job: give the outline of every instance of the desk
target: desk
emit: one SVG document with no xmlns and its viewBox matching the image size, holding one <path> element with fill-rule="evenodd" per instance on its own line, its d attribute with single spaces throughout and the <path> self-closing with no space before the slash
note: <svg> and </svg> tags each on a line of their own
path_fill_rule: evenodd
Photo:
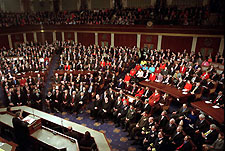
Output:
<svg viewBox="0 0 225 151">
<path fill-rule="evenodd" d="M 185 95 L 183 93 L 182 95 L 182 90 L 180 90 L 172 86 L 167 85 L 160 83 L 148 81 L 143 81 L 139 82 L 140 85 L 147 86 L 153 89 L 156 89 L 160 91 L 168 94 L 175 98 L 178 98 L 179 99 L 181 103 L 185 103 L 186 102 L 188 97 L 192 94 L 189 93 Z"/>
<path fill-rule="evenodd" d="M 16 106 L 18 107 L 13 107 L 11 108 L 13 111 L 21 109 L 30 114 L 34 114 L 36 116 L 40 117 L 40 118 L 45 120 L 60 125 L 63 123 L 63 127 L 67 128 L 68 126 L 72 126 L 73 130 L 75 130 L 80 133 L 84 134 L 87 131 L 89 131 L 91 135 L 94 139 L 97 145 L 98 150 L 101 151 L 111 151 L 111 149 L 107 140 L 104 134 L 100 132 L 87 127 L 81 125 L 70 121 L 65 120 L 59 117 L 46 113 L 32 108 L 25 106 Z M 12 122 L 10 122 L 12 120 L 7 120 L 8 116 L 4 115 L 2 116 L 0 116 L 0 122 L 4 122 L 5 120 L 10 121 L 6 123 L 8 123 L 12 125 Z M 0 108 L 0 112 L 2 112 L 6 111 L 6 108 Z M 11 119 L 13 118 L 11 117 L 10 117 Z"/>
<path fill-rule="evenodd" d="M 210 116 L 219 123 L 222 124 L 224 124 L 224 109 L 220 108 L 216 109 L 211 107 L 214 105 L 212 104 L 206 104 L 205 101 L 196 101 L 198 102 L 194 102 L 190 104 L 195 108 L 199 109 L 200 110 L 206 114 Z"/>
<path fill-rule="evenodd" d="M 92 74 L 96 73 L 93 71 L 86 71 L 88 70 L 82 71 L 78 70 L 68 71 L 61 70 L 57 70 L 54 72 L 59 74 L 57 75 L 62 75 L 66 72 L 68 74 L 72 73 L 74 75 L 79 75 L 77 74 L 86 75 L 89 73 Z"/>
<path fill-rule="evenodd" d="M 0 142 L 3 143 L 4 143 L 1 147 L 0 145 L 0 149 L 2 149 L 6 151 L 15 151 L 15 150 L 18 145 L 12 142 L 10 142 L 1 137 L 0 138 Z"/>
</svg>

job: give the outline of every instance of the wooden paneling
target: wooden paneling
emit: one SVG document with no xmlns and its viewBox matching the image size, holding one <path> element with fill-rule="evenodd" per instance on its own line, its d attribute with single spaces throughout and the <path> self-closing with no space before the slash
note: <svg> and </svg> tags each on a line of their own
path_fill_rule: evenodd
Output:
<svg viewBox="0 0 225 151">
<path fill-rule="evenodd" d="M 164 49 L 168 49 L 166 48 L 170 49 L 175 52 L 181 52 L 185 49 L 188 51 L 186 52 L 191 52 L 192 42 L 193 38 L 191 37 L 186 37 L 170 36 L 162 36 L 162 41 L 161 48 Z"/>
<path fill-rule="evenodd" d="M 114 45 L 117 46 L 123 46 L 132 47 L 136 46 L 137 48 L 137 35 L 135 34 L 115 34 L 114 37 Z"/>
<path fill-rule="evenodd" d="M 98 36 L 98 45 L 101 46 L 104 44 L 104 47 L 107 43 L 109 47 L 111 44 L 111 34 L 107 33 L 99 33 Z"/>
<path fill-rule="evenodd" d="M 0 50 L 2 47 L 6 47 L 8 50 L 9 48 L 8 35 L 0 35 Z"/>
<path fill-rule="evenodd" d="M 30 41 L 34 42 L 34 37 L 33 33 L 26 33 L 26 37 L 28 42 L 32 42 Z"/>
<path fill-rule="evenodd" d="M 141 42 L 140 47 L 143 48 L 146 46 L 150 46 L 150 49 L 157 49 L 158 37 L 157 35 L 141 35 Z"/>
<path fill-rule="evenodd" d="M 53 33 L 51 32 L 45 32 L 44 35 L 45 41 L 49 42 L 47 43 L 52 43 L 53 41 Z"/>
<path fill-rule="evenodd" d="M 44 33 L 42 32 L 37 32 L 37 41 L 38 43 L 42 43 L 43 45 L 44 41 Z"/>
<path fill-rule="evenodd" d="M 67 40 L 73 40 L 74 41 L 75 40 L 74 33 L 75 32 L 64 32 L 64 39 Z"/>
<path fill-rule="evenodd" d="M 62 41 L 62 36 L 61 32 L 56 32 L 56 40 Z"/>
<path fill-rule="evenodd" d="M 219 49 L 221 38 L 207 37 L 198 37 L 197 40 L 196 48 L 196 52 L 200 52 L 199 51 L 204 55 L 204 53 L 207 57 L 211 51 L 212 55 L 213 56 L 217 55 L 216 54 L 219 50 Z"/>
<path fill-rule="evenodd" d="M 91 44 L 95 44 L 95 34 L 93 33 L 78 33 L 80 32 L 77 33 L 78 43 L 84 44 L 83 45 L 87 46 Z"/>
<path fill-rule="evenodd" d="M 13 34 L 11 35 L 12 45 L 13 47 L 17 47 L 19 43 L 20 44 L 24 42 L 23 34 Z"/>
</svg>

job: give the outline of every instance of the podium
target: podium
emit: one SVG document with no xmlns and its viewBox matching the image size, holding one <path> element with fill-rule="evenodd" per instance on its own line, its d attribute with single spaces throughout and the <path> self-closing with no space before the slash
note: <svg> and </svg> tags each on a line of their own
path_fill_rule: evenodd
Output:
<svg viewBox="0 0 225 151">
<path fill-rule="evenodd" d="M 30 135 L 37 131 L 37 130 L 41 129 L 42 125 L 41 120 L 42 119 L 38 117 L 30 114 L 24 118 L 23 121 L 26 121 L 29 125 L 28 126 L 28 130 Z"/>
</svg>

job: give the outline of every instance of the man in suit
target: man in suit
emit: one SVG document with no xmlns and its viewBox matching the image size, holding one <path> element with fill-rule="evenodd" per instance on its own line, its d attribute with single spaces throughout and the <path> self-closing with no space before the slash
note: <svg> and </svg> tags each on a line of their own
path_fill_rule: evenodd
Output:
<svg viewBox="0 0 225 151">
<path fill-rule="evenodd" d="M 60 107 L 62 100 L 62 95 L 59 90 L 58 88 L 54 91 L 56 91 L 54 95 L 53 96 L 53 110 L 57 112 L 60 112 L 61 111 Z"/>
<path fill-rule="evenodd" d="M 70 101 L 68 105 L 68 107 L 70 114 L 73 114 L 75 111 L 75 104 L 77 101 L 77 95 L 75 90 L 73 91 L 72 92 L 72 93 Z"/>
<path fill-rule="evenodd" d="M 19 148 L 24 151 L 28 150 L 27 149 L 28 143 L 29 145 L 28 141 L 29 143 L 29 138 L 28 123 L 24 121 L 22 121 L 23 117 L 22 116 L 23 110 L 20 111 L 22 112 L 17 112 L 15 116 L 12 120 L 12 122 L 13 126 L 16 139 L 17 142 L 19 146 L 18 148 Z"/>
<path fill-rule="evenodd" d="M 170 142 L 171 144 L 171 148 L 174 150 L 175 149 L 183 143 L 184 134 L 183 136 L 182 131 L 182 127 L 180 126 L 178 126 L 176 130 L 171 137 L 169 137 Z"/>
<path fill-rule="evenodd" d="M 118 112 L 115 118 L 114 119 L 114 123 L 116 123 L 116 127 L 119 127 L 122 122 L 123 122 L 123 118 L 126 116 L 129 109 L 129 106 L 128 106 L 126 101 L 123 101 L 123 105 L 122 105 L 120 110 L 118 110 Z"/>
<path fill-rule="evenodd" d="M 120 97 L 118 97 L 114 104 L 112 109 L 111 110 L 112 115 L 113 113 L 113 118 L 116 118 L 118 114 L 119 110 L 120 111 L 123 104 L 123 103 Z"/>
<path fill-rule="evenodd" d="M 153 143 L 153 144 L 148 147 L 147 150 L 150 151 L 156 150 L 157 151 L 165 151 L 166 149 L 166 145 L 167 147 L 166 142 L 166 141 L 162 132 L 158 132 L 158 136 Z"/>
<path fill-rule="evenodd" d="M 202 141 L 201 142 L 201 144 L 205 144 L 203 143 L 207 144 L 212 145 L 215 140 L 216 142 L 216 140 L 218 137 L 218 133 L 216 129 L 217 128 L 215 124 L 211 124 L 209 130 L 204 133 L 202 132 L 201 134 L 202 138 L 198 140 Z"/>
<path fill-rule="evenodd" d="M 156 119 L 157 122 L 159 127 L 161 128 L 165 127 L 168 121 L 167 113 L 164 109 L 164 111 L 162 111 L 161 115 L 157 118 Z"/>
<path fill-rule="evenodd" d="M 92 103 L 90 110 L 91 110 L 91 114 L 90 112 L 91 118 L 92 116 L 95 120 L 97 118 L 97 114 L 100 109 L 101 111 L 102 100 L 100 98 L 99 94 L 96 94 L 95 98 Z"/>
<path fill-rule="evenodd" d="M 70 101 L 70 99 L 71 99 L 67 89 L 63 91 L 65 92 L 64 93 L 62 97 L 61 107 L 61 111 L 63 112 L 67 112 L 68 110 L 69 105 Z"/>
<path fill-rule="evenodd" d="M 190 136 L 186 135 L 184 138 L 183 143 L 175 149 L 177 150 L 175 151 L 192 151 L 192 144 L 190 142 L 190 138 L 191 140 Z"/>
<path fill-rule="evenodd" d="M 108 116 L 110 115 L 111 111 L 111 103 L 108 98 L 109 97 L 105 97 L 103 102 L 102 103 L 101 108 L 98 112 L 97 116 L 97 120 L 98 122 L 101 117 L 101 122 L 104 123 L 104 119 Z"/>
<path fill-rule="evenodd" d="M 203 144 L 203 148 L 204 150 L 215 151 L 222 151 L 224 148 L 224 134 L 223 133 L 219 133 L 218 135 L 218 139 L 217 137 L 216 141 L 214 141 L 212 145 L 208 144 Z"/>
<path fill-rule="evenodd" d="M 131 123 L 135 123 L 136 119 L 136 112 L 134 107 L 135 106 L 131 104 L 129 109 L 128 110 L 128 111 L 125 117 L 121 118 L 121 121 L 123 125 L 122 124 L 122 128 L 126 129 L 123 131 L 127 131 L 129 126 Z"/>
<path fill-rule="evenodd" d="M 142 128 L 147 126 L 148 124 L 148 117 L 146 112 L 143 112 L 142 115 L 141 119 L 136 123 L 130 124 L 129 129 L 129 135 L 127 135 L 131 137 L 131 139 L 134 139 L 135 136 L 139 136 L 142 129 Z"/>
<path fill-rule="evenodd" d="M 171 136 L 176 130 L 176 126 L 175 119 L 173 118 L 171 118 L 164 128 L 162 130 L 167 136 Z"/>
<path fill-rule="evenodd" d="M 86 97 L 84 96 L 84 92 L 81 92 L 79 97 L 78 95 L 77 103 L 76 101 L 75 105 L 75 111 L 76 117 L 78 117 L 78 113 L 79 115 L 81 109 L 84 105 L 86 102 Z"/>
<path fill-rule="evenodd" d="M 176 122 L 178 119 L 183 119 L 183 116 L 187 116 L 188 112 L 189 114 L 189 108 L 188 110 L 187 104 L 183 104 L 181 108 L 177 111 L 172 112 L 171 118 L 175 118 Z"/>
<path fill-rule="evenodd" d="M 143 150 L 147 150 L 147 149 L 149 145 L 150 144 L 154 142 L 156 140 L 157 136 L 157 131 L 156 126 L 153 125 L 146 136 L 143 140 L 143 144 L 142 148 Z"/>
</svg>

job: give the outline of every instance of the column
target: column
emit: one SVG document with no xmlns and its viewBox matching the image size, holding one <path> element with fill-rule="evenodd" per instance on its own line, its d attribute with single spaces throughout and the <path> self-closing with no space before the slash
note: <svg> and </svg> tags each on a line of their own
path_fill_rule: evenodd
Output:
<svg viewBox="0 0 225 151">
<path fill-rule="evenodd" d="M 110 8 L 111 10 L 114 6 L 115 0 L 110 0 Z"/>
<path fill-rule="evenodd" d="M 91 9 L 91 0 L 87 0 L 87 6 L 90 11 Z"/>
<path fill-rule="evenodd" d="M 174 0 L 167 0 L 167 6 L 171 6 L 173 1 Z"/>
<path fill-rule="evenodd" d="M 37 35 L 35 31 L 33 34 L 34 38 L 34 42 L 37 43 Z"/>
<path fill-rule="evenodd" d="M 24 5 L 22 1 L 23 0 L 18 1 L 20 2 L 20 11 L 23 12 L 24 12 Z"/>
<path fill-rule="evenodd" d="M 64 32 L 62 32 L 62 41 L 65 41 L 64 34 Z"/>
<path fill-rule="evenodd" d="M 221 40 L 219 50 L 220 55 L 223 55 L 224 47 L 224 37 L 222 37 Z"/>
<path fill-rule="evenodd" d="M 53 12 L 54 10 L 54 5 L 53 0 L 51 0 L 49 1 L 50 5 L 50 11 Z"/>
<path fill-rule="evenodd" d="M 56 32 L 53 32 L 53 42 L 56 41 Z"/>
<path fill-rule="evenodd" d="M 75 39 L 75 43 L 78 43 L 77 32 L 74 32 Z"/>
<path fill-rule="evenodd" d="M 62 11 L 62 0 L 59 0 L 59 11 Z"/>
<path fill-rule="evenodd" d="M 33 0 L 30 0 L 30 8 L 31 12 L 34 12 L 34 5 L 33 7 L 34 3 Z"/>
<path fill-rule="evenodd" d="M 140 34 L 137 34 L 137 48 L 140 48 L 141 36 Z"/>
<path fill-rule="evenodd" d="M 81 0 L 77 0 L 77 9 L 79 12 L 81 5 Z"/>
<path fill-rule="evenodd" d="M 111 33 L 111 47 L 114 47 L 114 33 Z"/>
<path fill-rule="evenodd" d="M 197 41 L 197 37 L 195 37 L 197 36 L 193 37 L 192 44 L 191 52 L 192 52 L 196 53 L 195 52 Z"/>
<path fill-rule="evenodd" d="M 24 42 L 26 43 L 27 42 L 26 33 L 23 33 Z"/>
<path fill-rule="evenodd" d="M 8 35 L 8 40 L 10 49 L 11 48 L 13 48 L 11 37 L 11 35 Z"/>
<path fill-rule="evenodd" d="M 157 50 L 160 50 L 161 48 L 162 39 L 162 35 L 158 35 L 158 41 L 157 46 Z"/>
<path fill-rule="evenodd" d="M 98 45 L 98 33 L 95 33 L 95 45 Z"/>
<path fill-rule="evenodd" d="M 122 0 L 122 6 L 123 8 L 127 8 L 128 6 L 128 1 L 126 0 Z"/>
<path fill-rule="evenodd" d="M 151 6 L 154 7 L 156 3 L 156 0 L 151 0 Z"/>
</svg>

